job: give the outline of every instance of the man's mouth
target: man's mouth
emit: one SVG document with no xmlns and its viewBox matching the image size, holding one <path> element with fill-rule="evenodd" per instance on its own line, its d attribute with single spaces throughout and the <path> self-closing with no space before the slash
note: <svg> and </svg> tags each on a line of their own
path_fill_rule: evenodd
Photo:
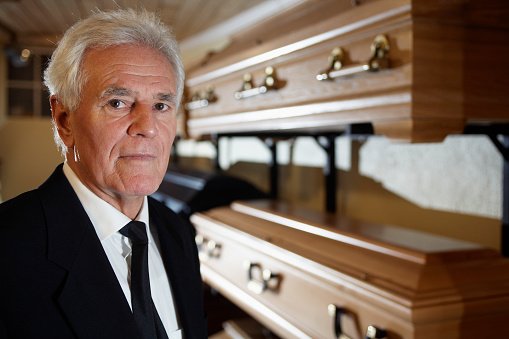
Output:
<svg viewBox="0 0 509 339">
<path fill-rule="evenodd" d="M 154 154 L 148 153 L 131 153 L 133 154 L 128 154 L 122 155 L 119 157 L 120 159 L 131 160 L 146 160 L 144 161 L 156 159 L 158 157 Z"/>
</svg>

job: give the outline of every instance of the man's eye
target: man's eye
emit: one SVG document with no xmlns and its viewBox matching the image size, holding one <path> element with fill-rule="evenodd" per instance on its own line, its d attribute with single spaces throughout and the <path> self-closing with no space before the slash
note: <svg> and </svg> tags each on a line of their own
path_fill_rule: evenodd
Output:
<svg viewBox="0 0 509 339">
<path fill-rule="evenodd" d="M 118 99 L 112 99 L 108 101 L 109 106 L 110 106 L 116 109 L 123 108 L 127 106 L 124 102 Z"/>
<path fill-rule="evenodd" d="M 167 104 L 161 103 L 156 103 L 154 106 L 155 109 L 159 111 L 164 111 L 169 109 L 169 106 Z"/>
</svg>

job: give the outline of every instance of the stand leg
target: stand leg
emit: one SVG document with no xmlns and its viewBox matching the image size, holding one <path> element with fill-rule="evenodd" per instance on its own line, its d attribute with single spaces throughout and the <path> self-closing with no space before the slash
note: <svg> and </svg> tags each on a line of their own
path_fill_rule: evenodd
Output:
<svg viewBox="0 0 509 339">
<path fill-rule="evenodd" d="M 509 161 L 507 157 L 503 157 L 503 180 L 502 209 L 502 214 L 501 237 L 501 252 L 504 257 L 509 257 Z M 501 136 L 501 144 L 505 147 L 506 153 L 509 148 L 509 135 L 505 135 Z"/>
<path fill-rule="evenodd" d="M 336 203 L 337 173 L 335 163 L 336 158 L 335 155 L 335 140 L 337 135 L 331 134 L 320 136 L 316 137 L 318 144 L 323 148 L 326 153 L 326 163 L 323 169 L 325 181 L 325 206 L 326 212 L 332 213 L 336 213 Z"/>
<path fill-rule="evenodd" d="M 501 242 L 500 246 L 502 255 L 509 258 L 509 135 L 504 133 L 490 133 L 488 136 L 501 154 L 503 159 L 502 182 L 502 207 Z"/>
<path fill-rule="evenodd" d="M 179 155 L 177 150 L 179 141 L 180 140 L 178 136 L 176 136 L 174 141 L 172 145 L 170 158 L 172 163 L 175 165 L 178 165 L 179 163 Z"/>
<path fill-rule="evenodd" d="M 270 190 L 270 195 L 271 199 L 277 199 L 279 195 L 279 169 L 277 161 L 277 142 L 272 138 L 266 138 L 265 143 L 271 153 L 271 157 L 269 165 Z"/>
<path fill-rule="evenodd" d="M 220 171 L 222 170 L 220 164 L 219 157 L 220 159 L 220 152 L 219 141 L 220 137 L 216 135 L 214 135 L 213 137 L 212 135 L 211 141 L 215 148 L 216 152 L 216 154 L 213 160 L 214 169 L 219 172 Z"/>
<path fill-rule="evenodd" d="M 324 168 L 324 172 L 326 184 L 325 188 L 326 190 L 326 211 L 332 213 L 336 212 L 336 199 L 337 177 L 337 173 L 335 163 L 335 136 L 327 136 L 327 140 L 328 145 L 327 150 L 327 160 Z"/>
</svg>

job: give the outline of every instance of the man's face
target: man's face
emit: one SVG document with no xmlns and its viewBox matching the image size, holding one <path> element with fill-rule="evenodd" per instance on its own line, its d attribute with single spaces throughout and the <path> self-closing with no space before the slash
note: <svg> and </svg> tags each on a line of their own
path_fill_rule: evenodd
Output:
<svg viewBox="0 0 509 339">
<path fill-rule="evenodd" d="M 103 199 L 119 201 L 126 198 L 135 198 L 153 193 L 161 182 L 167 168 L 171 147 L 176 131 L 176 82 L 173 67 L 160 52 L 143 46 L 122 45 L 103 49 L 92 49 L 86 53 L 83 66 L 87 79 L 82 91 L 81 99 L 78 109 L 69 115 L 68 126 L 70 135 L 62 139 L 71 151 L 75 146 L 80 159 L 74 163 L 74 157 L 68 153 L 68 162 L 83 183 Z"/>
</svg>

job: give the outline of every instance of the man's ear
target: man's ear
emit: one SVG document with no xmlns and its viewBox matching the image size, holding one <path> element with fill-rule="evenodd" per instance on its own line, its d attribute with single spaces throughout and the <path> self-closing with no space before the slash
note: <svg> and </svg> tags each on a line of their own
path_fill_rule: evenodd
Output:
<svg viewBox="0 0 509 339">
<path fill-rule="evenodd" d="M 71 126 L 70 120 L 70 116 L 69 112 L 65 106 L 61 103 L 55 95 L 51 95 L 50 100 L 51 109 L 53 121 L 55 122 L 58 132 L 62 140 L 67 147 L 73 147 L 74 143 L 74 139 Z"/>
</svg>

